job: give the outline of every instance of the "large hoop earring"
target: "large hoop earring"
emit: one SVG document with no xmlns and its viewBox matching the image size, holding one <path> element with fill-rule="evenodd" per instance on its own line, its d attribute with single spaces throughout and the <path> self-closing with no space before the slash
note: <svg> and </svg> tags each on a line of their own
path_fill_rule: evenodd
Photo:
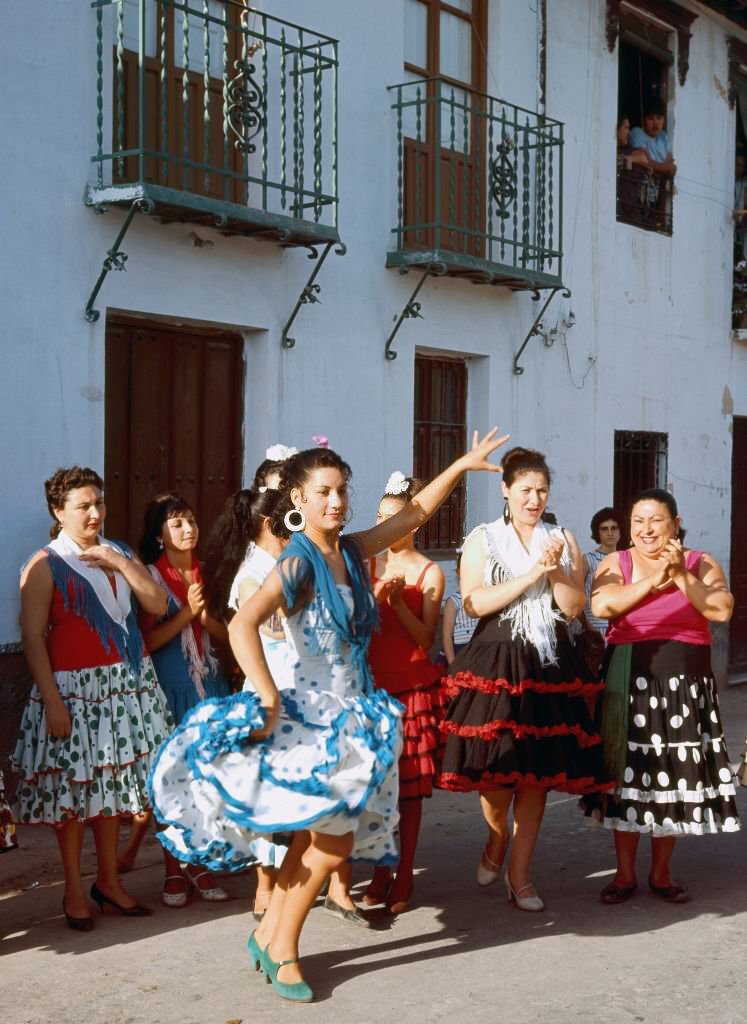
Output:
<svg viewBox="0 0 747 1024">
<path fill-rule="evenodd" d="M 306 523 L 305 517 L 301 509 L 296 507 L 290 510 L 285 514 L 283 522 L 287 530 L 292 533 L 303 531 L 305 527 Z"/>
<path fill-rule="evenodd" d="M 503 522 L 508 526 L 511 521 L 511 515 L 508 502 L 507 500 L 504 501 L 503 518 Z"/>
</svg>

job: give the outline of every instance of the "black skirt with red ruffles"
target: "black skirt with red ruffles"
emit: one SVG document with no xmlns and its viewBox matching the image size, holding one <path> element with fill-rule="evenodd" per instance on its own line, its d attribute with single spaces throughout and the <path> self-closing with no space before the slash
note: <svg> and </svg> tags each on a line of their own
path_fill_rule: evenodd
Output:
<svg viewBox="0 0 747 1024">
<path fill-rule="evenodd" d="M 557 665 L 542 665 L 536 649 L 530 644 L 511 639 L 511 626 L 497 614 L 480 622 L 470 643 L 457 655 L 443 684 L 450 701 L 441 725 L 444 747 L 436 786 L 453 791 L 483 791 L 525 785 L 577 794 L 610 790 L 613 785 L 603 767 L 601 740 L 590 710 L 604 683 L 592 680 L 587 667 L 573 646 L 564 623 L 557 624 Z"/>
</svg>

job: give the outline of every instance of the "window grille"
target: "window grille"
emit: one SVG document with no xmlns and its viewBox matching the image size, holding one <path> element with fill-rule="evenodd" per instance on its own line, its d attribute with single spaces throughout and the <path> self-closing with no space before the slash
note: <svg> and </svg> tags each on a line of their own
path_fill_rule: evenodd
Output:
<svg viewBox="0 0 747 1024">
<path fill-rule="evenodd" d="M 633 501 L 641 490 L 654 487 L 666 488 L 667 479 L 668 455 L 668 435 L 664 433 L 620 430 L 614 433 L 614 505 L 624 517 L 626 522 Z"/>
<path fill-rule="evenodd" d="M 466 450 L 467 365 L 464 360 L 437 358 L 416 354 L 415 365 L 414 431 L 414 475 L 426 481 L 435 476 Z M 417 547 L 428 550 L 452 549 L 460 545 L 464 537 L 466 486 L 463 479 L 439 510 L 417 535 Z"/>
</svg>

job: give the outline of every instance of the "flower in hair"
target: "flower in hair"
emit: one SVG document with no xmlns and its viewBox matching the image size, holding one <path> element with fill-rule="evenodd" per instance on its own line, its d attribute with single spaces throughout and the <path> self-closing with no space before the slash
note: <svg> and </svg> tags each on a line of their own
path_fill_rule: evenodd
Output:
<svg viewBox="0 0 747 1024">
<path fill-rule="evenodd" d="M 327 436 L 321 435 L 313 435 L 312 440 L 317 447 L 328 449 L 329 447 L 329 440 Z"/>
<path fill-rule="evenodd" d="M 409 479 L 400 471 L 394 471 L 390 476 L 385 487 L 385 494 L 390 495 L 398 495 L 406 493 L 409 489 L 410 483 Z"/>
<path fill-rule="evenodd" d="M 298 448 L 286 446 L 280 443 L 277 443 L 267 448 L 266 453 L 266 459 L 271 461 L 282 462 L 286 460 L 297 453 Z"/>
</svg>

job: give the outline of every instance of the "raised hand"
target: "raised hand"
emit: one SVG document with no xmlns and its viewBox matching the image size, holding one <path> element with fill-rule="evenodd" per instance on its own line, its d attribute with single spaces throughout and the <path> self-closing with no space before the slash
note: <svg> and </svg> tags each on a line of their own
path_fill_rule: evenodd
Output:
<svg viewBox="0 0 747 1024">
<path fill-rule="evenodd" d="M 502 472 L 502 466 L 488 461 L 490 455 L 510 438 L 510 434 L 498 436 L 498 427 L 494 427 L 481 439 L 477 430 L 473 432 L 472 444 L 471 448 L 462 459 L 465 471 L 477 471 Z"/>
</svg>

